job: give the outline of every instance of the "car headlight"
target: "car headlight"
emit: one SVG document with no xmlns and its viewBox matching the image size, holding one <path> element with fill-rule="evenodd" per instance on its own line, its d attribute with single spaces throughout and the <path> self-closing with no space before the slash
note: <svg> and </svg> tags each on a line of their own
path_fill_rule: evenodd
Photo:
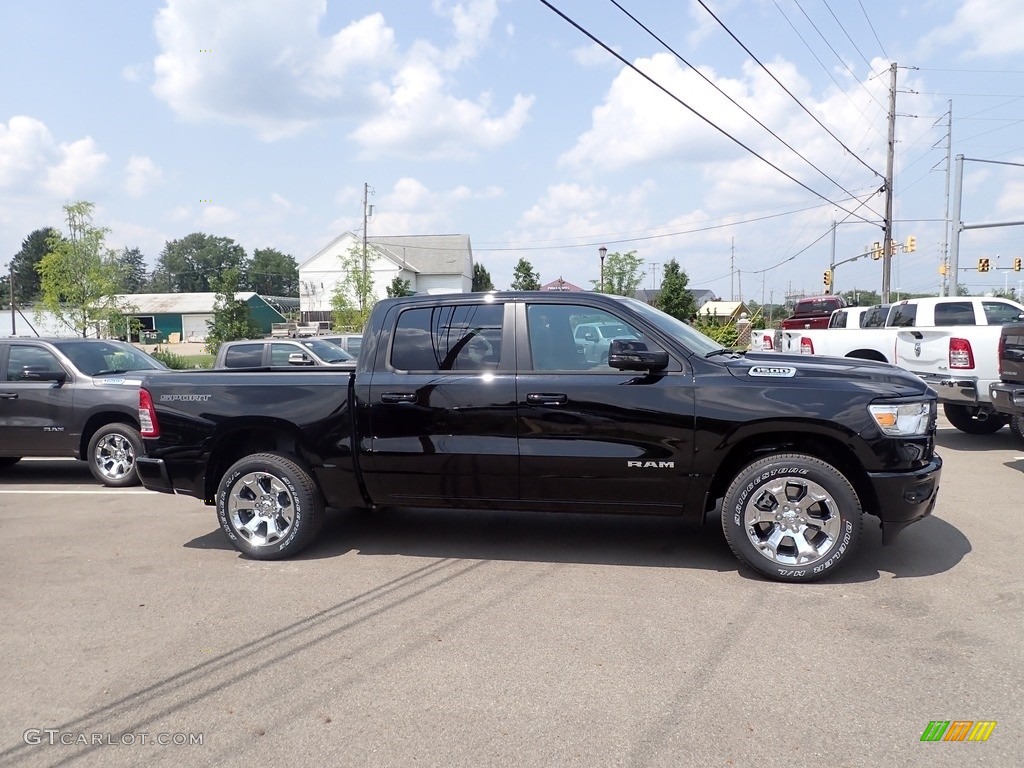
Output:
<svg viewBox="0 0 1024 768">
<path fill-rule="evenodd" d="M 884 434 L 892 436 L 921 436 L 927 434 L 932 423 L 936 411 L 934 403 L 926 402 L 905 404 L 874 404 L 867 406 L 872 417 Z"/>
</svg>

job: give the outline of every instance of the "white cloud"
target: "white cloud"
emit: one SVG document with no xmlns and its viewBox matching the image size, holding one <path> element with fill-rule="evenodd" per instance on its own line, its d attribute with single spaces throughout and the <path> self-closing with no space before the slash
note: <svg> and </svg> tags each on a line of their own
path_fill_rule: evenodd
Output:
<svg viewBox="0 0 1024 768">
<path fill-rule="evenodd" d="M 132 155 L 125 168 L 125 178 L 124 185 L 130 196 L 135 197 L 140 197 L 163 180 L 162 170 L 147 156 L 138 156 Z"/>
<path fill-rule="evenodd" d="M 59 144 L 43 122 L 27 116 L 13 116 L 6 125 L 0 122 L 0 189 L 12 189 L 22 195 L 38 192 L 64 198 L 72 197 L 96 181 L 109 157 L 100 151 L 91 136 Z"/>
<path fill-rule="evenodd" d="M 121 73 L 123 79 L 128 82 L 133 83 L 142 82 L 146 68 L 144 64 L 131 64 L 123 67 Z"/>
<path fill-rule="evenodd" d="M 482 50 L 497 16 L 497 0 L 434 1 L 434 11 L 450 21 L 455 41 L 444 51 L 417 39 L 405 54 L 398 50 L 394 31 L 379 12 L 357 19 L 327 38 L 317 30 L 327 13 L 325 0 L 294 0 L 286 4 L 273 0 L 225 0 L 216 4 L 200 0 L 168 0 L 154 23 L 162 52 L 154 60 L 154 93 L 184 119 L 195 122 L 212 120 L 249 126 L 267 141 L 292 135 L 324 119 L 348 119 L 363 124 L 350 135 L 371 154 L 386 152 L 443 158 L 496 146 L 515 137 L 525 121 L 532 99 L 517 95 L 504 115 L 492 116 L 489 93 L 470 99 L 454 97 L 448 76 Z"/>
<path fill-rule="evenodd" d="M 1020 213 L 1024 208 L 1024 181 L 1013 180 L 1006 183 L 1003 188 L 996 202 L 996 210 L 1002 214 L 1019 219 Z"/>
<path fill-rule="evenodd" d="M 8 124 L 0 123 L 0 188 L 13 187 L 28 183 L 50 162 L 54 152 L 55 141 L 43 122 L 26 116 L 13 116 Z"/>
<path fill-rule="evenodd" d="M 207 227 L 215 229 L 233 223 L 239 219 L 238 213 L 226 207 L 213 204 L 204 204 L 196 220 L 200 227 Z"/>
<path fill-rule="evenodd" d="M 926 52 L 952 48 L 958 49 L 960 59 L 990 58 L 1002 56 L 1014 56 L 1024 53 L 1024 6 L 1017 0 L 964 0 L 951 23 L 945 26 L 937 28 L 924 37 L 921 43 L 922 50 Z"/>
<path fill-rule="evenodd" d="M 612 67 L 617 69 L 622 64 L 605 49 L 593 42 L 592 44 L 575 48 L 571 53 L 572 57 L 577 64 L 585 68 Z M 614 46 L 612 46 L 613 50 L 619 50 Z"/>
</svg>

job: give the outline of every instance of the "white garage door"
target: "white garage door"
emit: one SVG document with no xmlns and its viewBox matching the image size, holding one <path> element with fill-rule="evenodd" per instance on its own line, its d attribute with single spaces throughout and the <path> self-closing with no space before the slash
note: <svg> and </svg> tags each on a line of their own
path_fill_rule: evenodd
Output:
<svg viewBox="0 0 1024 768">
<path fill-rule="evenodd" d="M 193 341 L 200 342 L 204 341 L 208 332 L 207 321 L 213 321 L 213 314 L 197 314 L 193 315 L 182 315 L 183 336 L 182 341 Z"/>
</svg>

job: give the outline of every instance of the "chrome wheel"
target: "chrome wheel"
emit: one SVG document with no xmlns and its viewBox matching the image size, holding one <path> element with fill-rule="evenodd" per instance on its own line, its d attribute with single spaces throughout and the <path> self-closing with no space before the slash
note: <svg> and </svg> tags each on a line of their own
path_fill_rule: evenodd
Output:
<svg viewBox="0 0 1024 768">
<path fill-rule="evenodd" d="M 742 525 L 748 540 L 763 557 L 775 564 L 797 566 L 813 564 L 826 557 L 839 540 L 843 530 L 843 522 L 836 502 L 825 488 L 817 483 L 798 476 L 781 476 L 765 484 L 749 497 L 743 509 Z"/>
<path fill-rule="evenodd" d="M 110 432 L 100 438 L 95 444 L 93 451 L 93 465 L 103 481 L 121 482 L 134 473 L 136 454 L 135 448 L 131 442 L 125 435 L 118 432 Z"/>
<path fill-rule="evenodd" d="M 266 547 L 276 544 L 287 537 L 295 521 L 296 504 L 289 487 L 278 477 L 263 471 L 254 471 L 242 475 L 235 480 L 229 492 L 226 510 L 233 530 L 249 544 L 254 547 Z"/>
</svg>

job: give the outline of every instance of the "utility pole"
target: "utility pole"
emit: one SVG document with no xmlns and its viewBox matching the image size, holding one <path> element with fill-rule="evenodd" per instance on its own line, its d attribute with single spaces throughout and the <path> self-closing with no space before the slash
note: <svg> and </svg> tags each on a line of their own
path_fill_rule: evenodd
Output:
<svg viewBox="0 0 1024 768">
<path fill-rule="evenodd" d="M 10 298 L 11 320 L 12 328 L 11 333 L 12 337 L 17 336 L 16 329 L 16 314 L 14 296 L 14 285 L 13 262 L 9 266 L 9 278 Z"/>
<path fill-rule="evenodd" d="M 735 301 L 735 255 L 734 238 L 731 238 L 730 276 L 730 301 Z"/>
<path fill-rule="evenodd" d="M 894 61 L 890 68 L 890 81 L 887 156 L 885 184 L 885 211 L 883 225 L 883 239 L 882 243 L 883 257 L 883 267 L 881 301 L 889 304 L 890 288 L 890 279 L 892 256 L 891 245 L 893 237 L 892 224 L 894 160 L 896 105 L 897 66 Z"/>
<path fill-rule="evenodd" d="M 952 167 L 951 143 L 952 129 L 952 100 L 948 100 L 947 125 L 945 192 L 944 237 L 942 248 L 942 271 L 939 296 L 949 296 L 949 258 L 950 204 L 950 183 Z"/>
<path fill-rule="evenodd" d="M 959 296 L 959 250 L 960 236 L 963 228 L 961 203 L 962 195 L 963 163 L 964 155 L 957 155 L 955 159 L 955 167 L 953 197 L 954 212 L 950 227 L 951 235 L 951 242 L 948 272 L 952 275 L 951 291 L 948 295 Z"/>
<path fill-rule="evenodd" d="M 365 310 L 365 296 L 368 277 L 367 233 L 367 224 L 371 211 L 372 206 L 368 206 L 368 197 L 370 190 L 368 183 L 364 183 L 363 209 L 362 254 L 362 265 L 363 277 L 362 284 L 364 288 L 360 290 L 359 294 L 360 311 Z"/>
<path fill-rule="evenodd" d="M 660 263 L 654 262 L 648 262 L 651 269 L 652 285 L 652 290 L 656 290 L 657 270 Z"/>
</svg>

